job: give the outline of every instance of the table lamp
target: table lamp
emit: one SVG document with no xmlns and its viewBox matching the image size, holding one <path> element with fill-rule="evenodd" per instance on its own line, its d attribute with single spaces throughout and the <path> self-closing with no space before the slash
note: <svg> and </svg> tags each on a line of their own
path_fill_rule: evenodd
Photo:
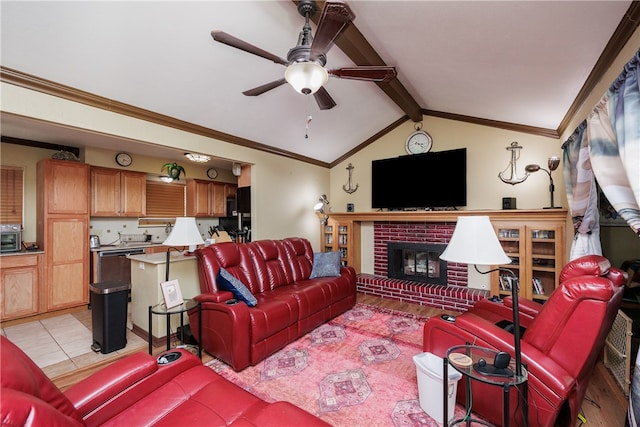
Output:
<svg viewBox="0 0 640 427">
<path fill-rule="evenodd" d="M 204 242 L 197 227 L 196 222 L 194 217 L 177 217 L 173 228 L 166 240 L 162 244 L 168 246 L 166 256 L 166 281 L 169 281 L 169 275 L 170 253 L 171 247 L 182 247 L 186 246 L 193 247 L 200 244 L 204 244 Z"/>
<path fill-rule="evenodd" d="M 486 274 L 496 271 L 504 271 L 516 278 L 515 274 L 510 270 L 503 268 L 498 268 L 487 271 L 480 271 L 476 265 L 495 265 L 508 264 L 513 262 L 505 253 L 492 226 L 488 216 L 459 216 L 451 239 L 448 245 L 439 258 L 446 261 L 467 264 L 473 264 L 475 269 L 481 274 Z M 513 304 L 514 346 L 516 375 L 522 376 L 522 369 L 520 343 L 520 333 L 518 303 L 518 290 L 517 281 L 514 280 L 511 288 Z"/>
</svg>

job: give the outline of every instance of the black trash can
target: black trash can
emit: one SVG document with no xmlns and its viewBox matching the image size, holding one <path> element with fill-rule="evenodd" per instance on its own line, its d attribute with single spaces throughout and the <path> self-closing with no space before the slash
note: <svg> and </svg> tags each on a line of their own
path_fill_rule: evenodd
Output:
<svg viewBox="0 0 640 427">
<path fill-rule="evenodd" d="M 130 283 L 123 281 L 108 281 L 90 284 L 91 296 L 93 342 L 91 346 L 93 351 L 105 354 L 124 348 L 126 345 L 126 334 L 127 308 L 129 297 Z"/>
</svg>

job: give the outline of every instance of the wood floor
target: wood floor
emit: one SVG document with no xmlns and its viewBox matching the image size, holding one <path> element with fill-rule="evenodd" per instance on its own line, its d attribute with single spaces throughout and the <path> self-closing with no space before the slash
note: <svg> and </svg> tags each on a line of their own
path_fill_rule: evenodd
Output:
<svg viewBox="0 0 640 427">
<path fill-rule="evenodd" d="M 603 364 L 599 362 L 596 367 L 590 381 L 581 413 L 586 417 L 586 427 L 622 427 L 624 423 L 628 402 L 621 390 Z M 440 309 L 375 297 L 370 295 L 358 294 L 358 302 L 430 317 L 446 314 L 456 314 L 455 312 L 440 310 Z M 54 383 L 63 390 L 105 366 L 97 365 L 73 373 L 60 378 L 54 378 Z M 204 351 L 202 359 L 205 364 L 213 357 Z M 154 355 L 164 351 L 166 347 L 155 347 Z M 578 422 L 577 426 L 582 425 Z"/>
</svg>

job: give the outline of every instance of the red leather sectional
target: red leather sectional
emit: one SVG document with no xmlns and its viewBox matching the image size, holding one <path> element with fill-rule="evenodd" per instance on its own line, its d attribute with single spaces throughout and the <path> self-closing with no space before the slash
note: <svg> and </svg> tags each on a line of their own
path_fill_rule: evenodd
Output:
<svg viewBox="0 0 640 427">
<path fill-rule="evenodd" d="M 309 279 L 312 270 L 314 255 L 309 241 L 301 238 L 288 238 L 281 240 L 265 240 L 238 244 L 230 242 L 212 245 L 196 251 L 201 292 L 195 299 L 201 302 L 202 331 L 198 331 L 197 311 L 193 310 L 189 313 L 191 328 L 205 350 L 230 365 L 237 371 L 256 364 L 283 347 L 301 337 L 313 329 L 353 307 L 356 301 L 356 273 L 352 267 L 340 267 L 340 276 Z M 244 303 L 226 304 L 234 298 L 232 293 L 218 288 L 216 279 L 221 267 L 242 282 L 257 299 L 257 306 L 251 307 Z"/>
<path fill-rule="evenodd" d="M 267 403 L 230 382 L 203 365 L 199 359 L 185 350 L 175 350 L 170 353 L 180 354 L 179 359 L 160 365 L 155 358 L 145 353 L 138 353 L 117 361 L 73 386 L 63 393 L 47 377 L 16 345 L 0 335 L 0 424 L 4 426 L 137 426 L 232 426 L 237 427 L 260 426 L 330 426 L 322 420 L 287 402 Z"/>
</svg>

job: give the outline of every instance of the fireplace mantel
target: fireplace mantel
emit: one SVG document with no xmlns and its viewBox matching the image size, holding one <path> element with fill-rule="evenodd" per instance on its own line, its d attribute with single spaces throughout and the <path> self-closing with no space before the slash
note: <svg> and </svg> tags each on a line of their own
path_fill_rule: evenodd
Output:
<svg viewBox="0 0 640 427">
<path fill-rule="evenodd" d="M 463 216 L 488 215 L 491 220 L 514 220 L 518 221 L 541 220 L 563 220 L 567 218 L 567 209 L 534 209 L 530 210 L 518 209 L 513 210 L 461 210 L 439 211 L 383 211 L 361 212 L 334 212 L 328 213 L 329 217 L 337 221 L 368 222 L 388 221 L 389 222 L 456 222 L 459 216 Z"/>
</svg>

